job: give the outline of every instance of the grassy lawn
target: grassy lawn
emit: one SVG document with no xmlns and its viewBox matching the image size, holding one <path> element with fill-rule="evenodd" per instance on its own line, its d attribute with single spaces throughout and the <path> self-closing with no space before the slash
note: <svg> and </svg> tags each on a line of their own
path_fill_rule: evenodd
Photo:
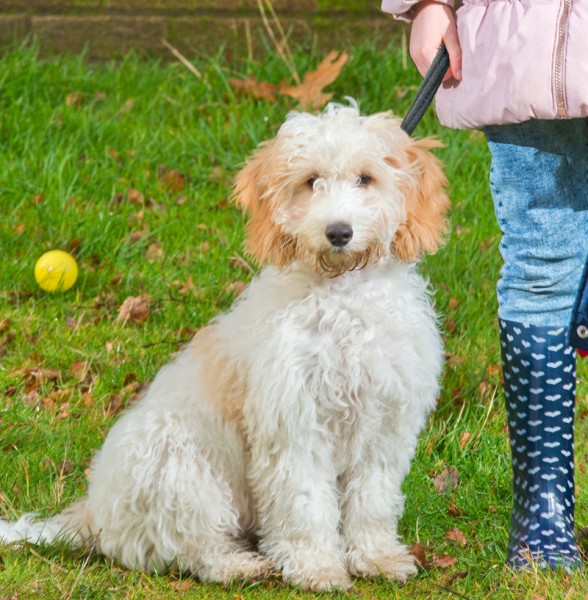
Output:
<svg viewBox="0 0 588 600">
<path fill-rule="evenodd" d="M 26 511 L 54 514 L 84 493 L 88 463 L 120 411 L 188 339 L 217 312 L 226 309 L 253 271 L 242 251 L 241 214 L 227 202 L 234 174 L 256 144 L 274 134 L 294 100 L 261 101 L 234 94 L 227 80 L 250 75 L 278 84 L 289 72 L 273 53 L 260 62 L 228 65 L 218 58 L 196 60 L 200 78 L 178 63 L 164 65 L 130 58 L 116 64 L 89 65 L 83 58 L 40 61 L 33 50 L 20 50 L 0 58 L 0 516 L 12 519 Z M 362 598 L 588 598 L 588 579 L 582 574 L 514 574 L 503 566 L 510 509 L 510 467 L 501 387 L 494 287 L 500 265 L 497 231 L 487 184 L 488 156 L 481 133 L 442 130 L 430 113 L 416 134 L 437 136 L 447 145 L 437 153 L 445 161 L 453 204 L 451 234 L 445 247 L 421 265 L 434 287 L 447 343 L 447 364 L 439 407 L 422 436 L 418 454 L 404 488 L 408 499 L 401 529 L 406 540 L 426 556 L 426 569 L 403 586 L 383 581 L 359 582 L 347 596 Z M 0 598 L 229 598 L 234 599 L 311 597 L 274 581 L 224 588 L 181 577 L 127 572 L 101 557 L 30 545 L 0 548 Z M 389 109 L 403 115 L 419 78 L 413 67 L 405 69 L 399 50 L 376 51 L 368 45 L 349 50 L 351 59 L 331 89 L 335 98 L 356 97 L 365 113 Z M 32 275 L 35 260 L 51 247 L 72 251 L 81 267 L 76 287 L 64 294 L 46 294 L 37 287 Z M 580 366 L 577 436 L 578 525 L 588 522 L 587 473 L 587 365 Z M 149 294 L 151 312 L 141 324 L 116 320 L 124 299 Z M 303 47 L 294 55 L 300 73 L 315 67 L 322 57 Z"/>
</svg>

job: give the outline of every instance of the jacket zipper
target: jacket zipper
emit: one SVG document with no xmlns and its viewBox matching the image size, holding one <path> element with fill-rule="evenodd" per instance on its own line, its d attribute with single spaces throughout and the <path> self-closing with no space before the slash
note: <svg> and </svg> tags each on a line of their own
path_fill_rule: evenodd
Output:
<svg viewBox="0 0 588 600">
<path fill-rule="evenodd" d="M 559 17 L 557 26 L 554 65 L 554 81 L 556 106 L 558 118 L 562 118 L 567 117 L 568 112 L 565 91 L 565 56 L 568 20 L 569 20 L 571 4 L 572 0 L 563 0 L 562 8 Z"/>
</svg>

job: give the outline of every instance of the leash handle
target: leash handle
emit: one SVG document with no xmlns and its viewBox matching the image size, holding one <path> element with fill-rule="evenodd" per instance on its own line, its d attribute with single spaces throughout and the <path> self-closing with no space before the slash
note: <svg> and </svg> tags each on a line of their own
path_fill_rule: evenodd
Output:
<svg viewBox="0 0 588 600">
<path fill-rule="evenodd" d="M 408 111 L 404 119 L 401 124 L 401 128 L 409 135 L 411 135 L 431 103 L 450 65 L 449 56 L 444 43 L 442 43 L 418 90 Z"/>
</svg>

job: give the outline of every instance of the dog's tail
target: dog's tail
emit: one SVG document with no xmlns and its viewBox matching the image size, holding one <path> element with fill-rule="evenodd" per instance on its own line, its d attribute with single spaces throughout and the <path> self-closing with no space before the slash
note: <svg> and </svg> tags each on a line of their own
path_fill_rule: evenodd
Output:
<svg viewBox="0 0 588 600">
<path fill-rule="evenodd" d="M 38 519 L 36 514 L 32 513 L 25 514 L 15 522 L 0 520 L 0 543 L 6 544 L 18 542 L 29 542 L 35 544 L 44 544 L 63 543 L 72 548 L 78 548 L 88 543 L 92 538 L 91 519 L 84 500 L 70 506 L 58 515 L 47 519 Z"/>
</svg>

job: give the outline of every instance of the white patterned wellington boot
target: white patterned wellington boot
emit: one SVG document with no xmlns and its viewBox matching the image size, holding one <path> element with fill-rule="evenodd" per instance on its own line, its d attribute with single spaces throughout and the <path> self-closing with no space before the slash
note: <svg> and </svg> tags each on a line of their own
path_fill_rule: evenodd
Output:
<svg viewBox="0 0 588 600">
<path fill-rule="evenodd" d="M 513 504 L 508 551 L 508 563 L 515 568 L 529 567 L 533 562 L 542 567 L 578 568 L 582 564 L 574 533 L 574 451 L 573 432 L 576 379 L 575 350 L 566 341 L 567 327 L 539 327 L 501 320 L 500 325 L 504 386 L 509 427 L 513 474 Z"/>
</svg>

